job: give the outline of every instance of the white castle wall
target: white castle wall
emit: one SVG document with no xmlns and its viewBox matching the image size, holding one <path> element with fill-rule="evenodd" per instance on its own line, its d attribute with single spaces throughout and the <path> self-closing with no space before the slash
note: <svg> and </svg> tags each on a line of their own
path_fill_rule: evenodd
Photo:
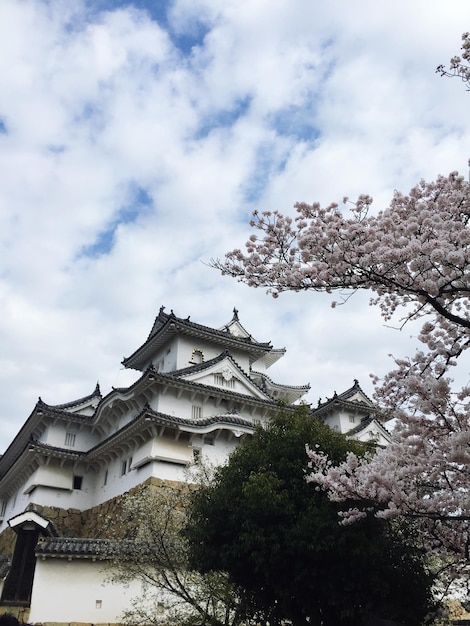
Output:
<svg viewBox="0 0 470 626">
<path fill-rule="evenodd" d="M 135 582 L 127 587 L 116 584 L 105 584 L 109 570 L 107 563 L 96 561 L 75 559 L 69 562 L 65 559 L 55 558 L 38 561 L 36 565 L 29 620 L 32 623 L 56 622 L 69 623 L 73 615 L 73 621 L 92 624 L 101 623 L 120 623 L 122 612 L 130 607 L 131 599 L 139 595 L 141 590 L 140 583 Z"/>
</svg>

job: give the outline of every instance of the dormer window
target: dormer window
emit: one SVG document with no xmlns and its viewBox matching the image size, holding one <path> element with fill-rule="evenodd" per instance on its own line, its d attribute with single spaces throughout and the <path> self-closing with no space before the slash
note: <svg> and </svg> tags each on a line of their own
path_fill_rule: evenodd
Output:
<svg viewBox="0 0 470 626">
<path fill-rule="evenodd" d="M 194 349 L 192 352 L 191 362 L 194 364 L 199 364 L 204 362 L 204 355 L 201 349 Z"/>
</svg>

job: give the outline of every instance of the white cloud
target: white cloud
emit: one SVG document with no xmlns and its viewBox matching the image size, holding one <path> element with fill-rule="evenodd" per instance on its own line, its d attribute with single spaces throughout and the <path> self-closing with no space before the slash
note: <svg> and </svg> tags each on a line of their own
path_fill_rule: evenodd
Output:
<svg viewBox="0 0 470 626">
<path fill-rule="evenodd" d="M 289 210 L 299 200 L 328 202 L 368 191 L 381 206 L 396 188 L 406 191 L 419 179 L 466 167 L 470 134 L 468 97 L 461 83 L 439 78 L 433 71 L 456 52 L 470 20 L 468 1 L 456 0 L 451 8 L 442 1 L 377 3 L 370 0 L 321 2 L 176 0 L 163 23 L 138 4 L 98 10 L 99 3 L 2 0 L 0 7 L 0 169 L 3 177 L 0 187 L 0 388 L 0 450 L 4 448 L 30 412 L 39 394 L 52 405 L 91 393 L 98 378 L 104 391 L 126 382 L 119 362 L 144 340 L 161 303 L 198 322 L 221 327 L 238 307 L 242 322 L 255 337 L 288 348 L 287 356 L 273 368 L 273 378 L 299 384 L 312 382 L 311 400 L 345 389 L 356 377 L 370 393 L 369 371 L 385 372 L 390 363 L 387 353 L 409 353 L 414 345 L 407 334 L 385 329 L 377 312 L 367 310 L 365 295 L 332 312 L 329 297 L 316 294 L 287 294 L 275 300 L 219 275 L 203 263 L 243 244 L 250 234 L 247 222 L 252 208 Z"/>
</svg>

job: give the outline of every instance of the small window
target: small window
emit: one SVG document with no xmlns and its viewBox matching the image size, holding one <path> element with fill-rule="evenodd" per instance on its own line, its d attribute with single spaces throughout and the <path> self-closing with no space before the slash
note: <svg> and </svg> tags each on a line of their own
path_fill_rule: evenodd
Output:
<svg viewBox="0 0 470 626">
<path fill-rule="evenodd" d="M 83 478 L 82 476 L 74 475 L 73 478 L 73 489 L 77 490 L 81 490 L 82 488 L 82 484 Z"/>
<path fill-rule="evenodd" d="M 104 473 L 103 484 L 103 486 L 105 486 L 107 485 L 108 477 L 108 470 L 106 469 Z"/>
<path fill-rule="evenodd" d="M 126 459 L 123 460 L 121 464 L 121 476 L 122 476 L 129 472 L 131 469 L 133 459 L 132 456 L 131 456 Z"/>
<path fill-rule="evenodd" d="M 193 448 L 193 462 L 196 464 L 200 464 L 201 460 L 201 449 L 197 448 Z"/>
<path fill-rule="evenodd" d="M 204 355 L 201 349 L 195 349 L 192 351 L 192 355 L 191 362 L 194 364 L 199 364 L 204 362 Z"/>
<path fill-rule="evenodd" d="M 355 423 L 355 416 L 353 415 L 349 415 L 349 422 L 351 423 Z"/>
<path fill-rule="evenodd" d="M 65 436 L 65 445 L 71 447 L 75 447 L 76 435 L 75 433 L 67 432 Z"/>
<path fill-rule="evenodd" d="M 193 405 L 191 411 L 191 415 L 192 419 L 200 419 L 202 416 L 202 407 L 200 406 Z"/>
<path fill-rule="evenodd" d="M 2 500 L 0 504 L 0 516 L 2 519 L 5 515 L 7 506 L 7 501 L 3 500 Z"/>
</svg>

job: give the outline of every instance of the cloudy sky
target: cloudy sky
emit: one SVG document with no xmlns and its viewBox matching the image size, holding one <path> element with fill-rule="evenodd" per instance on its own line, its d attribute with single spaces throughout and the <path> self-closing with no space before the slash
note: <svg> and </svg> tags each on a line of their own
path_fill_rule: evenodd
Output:
<svg viewBox="0 0 470 626">
<path fill-rule="evenodd" d="M 318 294 L 286 294 L 277 300 L 222 276 L 208 266 L 209 260 L 244 244 L 250 233 L 248 221 L 253 209 L 277 209 L 291 213 L 295 201 L 337 201 L 364 192 L 374 196 L 377 208 L 386 204 L 395 188 L 406 192 L 420 179 L 455 170 L 466 171 L 470 148 L 470 95 L 459 81 L 439 78 L 434 69 L 459 51 L 462 32 L 470 29 L 469 0 L 399 0 L 378 2 L 374 0 L 147 0 L 2 0 L 0 4 L 0 390 L 0 449 L 2 453 L 40 396 L 52 405 L 89 394 L 98 380 L 104 393 L 130 379 L 119 363 L 144 341 L 161 304 L 179 316 L 217 327 L 229 321 L 236 306 L 243 324 L 258 339 L 287 349 L 287 355 L 269 371 L 274 381 L 311 385 L 310 402 L 347 389 L 355 377 L 370 394 L 369 372 L 384 373 L 391 365 L 388 353 L 405 354 L 413 350 L 412 328 L 400 332 L 385 327 L 377 311 L 368 308 L 365 294 L 332 311 L 329 296 Z"/>
</svg>

